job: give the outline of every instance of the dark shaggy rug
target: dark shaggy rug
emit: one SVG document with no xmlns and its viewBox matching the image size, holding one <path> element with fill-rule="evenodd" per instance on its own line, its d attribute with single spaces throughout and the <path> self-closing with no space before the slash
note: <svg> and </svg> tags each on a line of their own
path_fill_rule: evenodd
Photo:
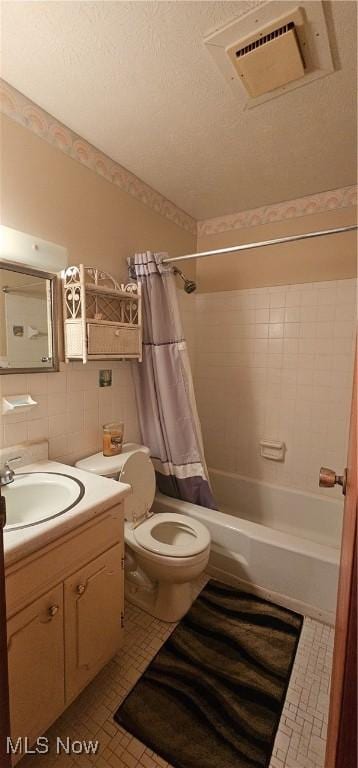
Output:
<svg viewBox="0 0 358 768">
<path fill-rule="evenodd" d="M 303 621 L 302 616 L 253 595 L 211 580 L 206 586 L 115 714 L 115 721 L 176 768 L 267 768 L 269 763 Z"/>
</svg>

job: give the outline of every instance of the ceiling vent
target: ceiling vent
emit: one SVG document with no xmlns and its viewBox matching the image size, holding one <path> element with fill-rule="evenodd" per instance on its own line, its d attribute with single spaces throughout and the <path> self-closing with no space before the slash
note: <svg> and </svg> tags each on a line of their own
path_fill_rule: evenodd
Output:
<svg viewBox="0 0 358 768">
<path fill-rule="evenodd" d="M 321 0 L 303 0 L 298 7 L 292 0 L 273 0 L 240 17 L 205 39 L 205 44 L 225 78 L 237 94 L 244 107 L 250 108 L 334 72 L 334 68 L 325 18 Z"/>
<path fill-rule="evenodd" d="M 227 52 L 245 87 L 251 97 L 256 97 L 274 90 L 304 76 L 305 71 L 303 57 L 301 53 L 293 20 L 274 29 L 266 34 L 262 33 L 252 41 L 246 44 L 239 43 L 228 49 Z"/>
</svg>

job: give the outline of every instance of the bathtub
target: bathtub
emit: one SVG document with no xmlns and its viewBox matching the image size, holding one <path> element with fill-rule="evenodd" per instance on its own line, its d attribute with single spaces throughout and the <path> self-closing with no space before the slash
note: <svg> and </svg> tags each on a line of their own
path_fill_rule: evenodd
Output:
<svg viewBox="0 0 358 768">
<path fill-rule="evenodd" d="M 339 500 L 278 486 L 216 470 L 210 472 L 213 490 L 221 511 L 215 511 L 157 493 L 153 508 L 153 512 L 175 512 L 188 515 L 204 523 L 211 533 L 212 544 L 208 572 L 215 578 L 244 588 L 291 609 L 328 623 L 334 624 L 338 580 L 343 503 Z"/>
</svg>

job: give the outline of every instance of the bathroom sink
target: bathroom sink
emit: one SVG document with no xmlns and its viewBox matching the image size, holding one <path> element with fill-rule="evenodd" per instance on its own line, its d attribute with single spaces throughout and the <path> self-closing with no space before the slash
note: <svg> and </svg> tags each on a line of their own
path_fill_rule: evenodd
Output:
<svg viewBox="0 0 358 768">
<path fill-rule="evenodd" d="M 54 472 L 33 472 L 29 473 L 17 473 L 12 483 L 1 489 L 6 501 L 6 515 L 7 523 L 5 527 L 5 531 L 20 529 L 38 524 L 63 514 L 75 506 L 84 495 L 85 489 L 82 483 L 77 479 L 71 476 Z"/>
</svg>

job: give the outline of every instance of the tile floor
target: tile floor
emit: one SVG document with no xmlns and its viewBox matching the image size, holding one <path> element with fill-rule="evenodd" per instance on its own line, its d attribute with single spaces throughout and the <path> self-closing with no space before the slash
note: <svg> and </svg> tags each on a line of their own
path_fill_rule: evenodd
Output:
<svg viewBox="0 0 358 768">
<path fill-rule="evenodd" d="M 26 756 L 20 763 L 21 768 L 78 768 L 172 768 L 167 762 L 152 752 L 113 721 L 113 714 L 171 632 L 173 627 L 153 618 L 134 606 L 126 605 L 124 644 L 120 653 L 105 668 L 55 723 L 47 734 L 51 747 L 48 755 Z M 333 628 L 306 617 L 303 627 L 284 707 L 269 768 L 323 768 L 327 725 L 329 684 L 333 645 Z M 57 755 L 54 745 L 58 736 L 65 742 L 68 737 L 72 740 L 98 740 L 100 747 L 95 755 L 70 755 L 64 753 Z"/>
</svg>

